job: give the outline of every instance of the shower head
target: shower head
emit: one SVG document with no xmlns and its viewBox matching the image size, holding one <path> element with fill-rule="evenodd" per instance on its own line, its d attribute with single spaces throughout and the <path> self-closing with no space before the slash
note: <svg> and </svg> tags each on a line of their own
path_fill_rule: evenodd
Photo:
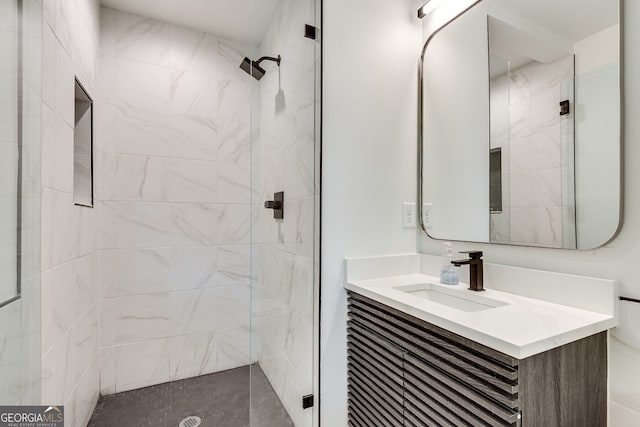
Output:
<svg viewBox="0 0 640 427">
<path fill-rule="evenodd" d="M 240 65 L 240 68 L 248 74 L 253 76 L 258 82 L 266 74 L 266 70 L 261 67 L 260 63 L 264 61 L 271 61 L 276 62 L 278 66 L 280 66 L 281 60 L 281 56 L 278 54 L 277 58 L 273 57 L 262 57 L 257 61 L 253 61 L 246 57 L 244 59 Z"/>
</svg>

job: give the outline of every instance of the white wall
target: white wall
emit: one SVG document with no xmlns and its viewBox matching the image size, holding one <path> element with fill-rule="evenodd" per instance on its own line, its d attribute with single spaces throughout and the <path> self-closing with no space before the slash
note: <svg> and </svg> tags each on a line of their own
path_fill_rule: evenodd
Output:
<svg viewBox="0 0 640 427">
<path fill-rule="evenodd" d="M 98 399 L 98 314 L 97 247 L 97 213 L 95 209 L 73 205 L 74 87 L 74 76 L 78 78 L 91 95 L 96 93 L 95 77 L 98 53 L 99 5 L 97 0 L 71 0 L 65 1 L 43 0 L 42 95 L 42 126 L 43 138 L 42 163 L 42 404 L 64 404 L 66 426 L 85 426 Z"/>
<path fill-rule="evenodd" d="M 416 201 L 417 66 L 421 46 L 419 22 L 416 17 L 417 5 L 413 0 L 397 1 L 372 0 L 368 1 L 324 0 L 323 5 L 323 146 L 321 288 L 321 423 L 327 426 L 346 426 L 346 294 L 343 288 L 343 257 L 414 252 L 416 248 L 416 235 L 413 229 L 402 230 L 401 211 L 402 201 Z"/>
<path fill-rule="evenodd" d="M 635 47 L 640 41 L 640 29 L 635 23 L 640 17 L 640 2 L 625 1 L 624 28 L 625 49 L 624 54 L 625 120 L 624 137 L 624 175 L 625 189 L 624 224 L 618 237 L 602 248 L 588 251 L 576 251 L 479 244 L 456 244 L 454 250 L 477 249 L 484 250 L 487 261 L 518 266 L 620 280 L 621 294 L 639 297 L 640 293 L 636 264 L 640 254 L 640 186 L 640 170 L 637 166 L 640 161 L 640 145 L 636 144 L 640 136 L 640 123 L 632 119 L 640 115 L 640 52 Z M 640 304 L 620 303 L 620 326 L 611 333 L 610 374 L 611 426 L 627 426 L 640 424 L 640 326 Z M 437 255 L 441 249 L 440 243 L 419 233 L 419 251 Z M 441 9 L 440 18 L 445 20 L 445 11 L 451 16 L 457 11 L 451 8 L 454 2 L 448 2 L 449 10 Z M 457 3 L 456 7 L 460 10 L 464 5 Z M 427 35 L 430 28 L 425 28 Z"/>
</svg>

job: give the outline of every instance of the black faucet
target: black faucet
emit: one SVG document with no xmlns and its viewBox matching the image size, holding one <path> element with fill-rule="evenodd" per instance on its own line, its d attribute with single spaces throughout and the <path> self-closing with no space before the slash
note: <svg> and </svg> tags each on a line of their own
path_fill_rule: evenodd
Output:
<svg viewBox="0 0 640 427">
<path fill-rule="evenodd" d="M 465 260 L 460 260 L 452 261 L 452 264 L 457 267 L 464 265 L 470 265 L 470 287 L 467 289 L 474 291 L 484 291 L 483 284 L 483 262 L 482 258 L 483 254 L 482 251 L 464 251 L 463 253 L 468 254 L 470 258 Z"/>
</svg>

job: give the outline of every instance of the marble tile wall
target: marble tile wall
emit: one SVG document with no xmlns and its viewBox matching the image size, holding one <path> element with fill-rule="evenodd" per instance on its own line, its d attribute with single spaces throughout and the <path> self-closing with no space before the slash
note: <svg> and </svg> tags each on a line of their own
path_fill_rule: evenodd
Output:
<svg viewBox="0 0 640 427">
<path fill-rule="evenodd" d="M 255 189 L 253 226 L 255 294 L 253 332 L 256 344 L 257 360 L 296 426 L 313 426 L 314 409 L 301 409 L 301 397 L 314 392 L 314 347 L 315 339 L 314 318 L 314 301 L 317 289 L 317 255 L 318 193 L 317 184 L 319 139 L 316 124 L 319 99 L 316 95 L 319 78 L 319 43 L 303 37 L 305 24 L 316 25 L 316 2 L 312 0 L 297 1 L 283 0 L 259 48 L 258 56 L 281 54 L 282 62 L 279 70 L 270 64 L 266 65 L 267 73 L 258 84 L 256 98 L 259 132 L 254 132 L 253 175 Z M 273 192 L 284 191 L 285 199 L 284 220 L 274 220 L 272 211 L 263 208 L 262 203 L 273 198 Z"/>
<path fill-rule="evenodd" d="M 553 247 L 575 247 L 575 233 L 569 233 L 564 229 L 575 228 L 575 219 L 570 212 L 574 203 L 571 188 L 573 171 L 572 156 L 568 154 L 573 136 L 567 124 L 572 121 L 571 116 L 559 116 L 559 102 L 564 99 L 573 99 L 568 83 L 573 81 L 573 55 L 549 64 L 532 62 L 511 71 L 509 78 L 509 129 L 508 138 L 504 137 L 504 127 L 498 117 L 492 117 L 492 123 L 498 127 L 491 132 L 497 138 L 503 150 L 503 196 L 506 208 L 501 215 L 492 215 L 492 241 L 519 244 Z M 502 85 L 496 84 L 492 89 L 498 90 L 505 85 L 502 81 Z"/>
<path fill-rule="evenodd" d="M 22 301 L 18 301 L 0 309 L 0 336 L 2 336 L 3 344 L 0 348 L 0 403 L 4 405 L 13 405 L 22 403 L 21 393 L 21 389 L 23 381 L 21 366 L 21 353 L 22 331 L 20 316 L 22 307 Z"/>
<path fill-rule="evenodd" d="M 74 205 L 73 165 L 74 117 L 74 82 L 76 76 L 91 95 L 96 94 L 96 71 L 99 48 L 99 4 L 97 0 L 43 0 L 42 5 L 42 136 L 42 174 L 41 261 L 42 275 L 41 298 L 41 403 L 46 404 L 65 404 L 66 426 L 85 426 L 99 397 L 97 370 L 98 362 L 98 243 L 98 210 Z"/>
<path fill-rule="evenodd" d="M 490 216 L 490 236 L 491 242 L 495 242 L 506 243 L 510 242 L 510 224 L 509 220 L 510 206 L 509 172 L 510 158 L 509 145 L 510 135 L 510 103 L 509 90 L 510 82 L 509 75 L 505 73 L 492 79 L 490 83 L 490 149 L 501 148 L 502 198 L 502 212 L 492 212 Z M 492 59 L 492 61 L 498 61 L 498 59 Z"/>
<path fill-rule="evenodd" d="M 250 126 L 252 78 L 238 69 L 243 57 L 251 54 L 249 44 L 103 7 L 100 14 L 101 33 L 96 120 L 100 264 L 100 384 L 103 395 L 233 368 L 250 363 L 251 162 Z"/>
</svg>

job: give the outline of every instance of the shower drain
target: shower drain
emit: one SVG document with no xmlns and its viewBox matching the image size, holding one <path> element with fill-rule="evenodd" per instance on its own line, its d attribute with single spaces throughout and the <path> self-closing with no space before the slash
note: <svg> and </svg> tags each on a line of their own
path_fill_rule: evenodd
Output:
<svg viewBox="0 0 640 427">
<path fill-rule="evenodd" d="M 196 416 L 189 416 L 184 419 L 179 423 L 179 427 L 195 427 L 200 426 L 201 422 L 202 422 L 201 418 Z"/>
</svg>

